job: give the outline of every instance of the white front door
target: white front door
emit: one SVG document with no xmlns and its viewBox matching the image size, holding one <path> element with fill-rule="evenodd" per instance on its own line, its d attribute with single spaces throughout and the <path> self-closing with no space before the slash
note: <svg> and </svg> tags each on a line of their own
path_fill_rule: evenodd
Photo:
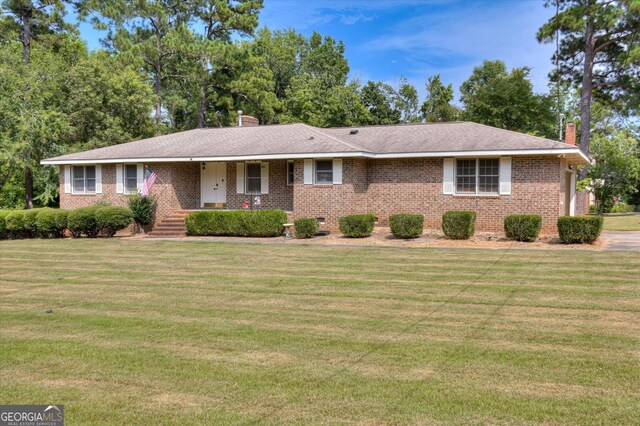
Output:
<svg viewBox="0 0 640 426">
<path fill-rule="evenodd" d="M 205 163 L 204 169 L 201 170 L 201 207 L 217 207 L 211 204 L 226 203 L 226 162 L 211 162 L 209 163 Z"/>
</svg>

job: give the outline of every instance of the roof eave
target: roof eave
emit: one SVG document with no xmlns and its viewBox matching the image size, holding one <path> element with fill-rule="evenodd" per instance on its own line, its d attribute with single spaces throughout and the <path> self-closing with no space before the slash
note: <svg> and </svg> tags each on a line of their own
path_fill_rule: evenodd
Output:
<svg viewBox="0 0 640 426">
<path fill-rule="evenodd" d="M 73 159 L 53 158 L 42 160 L 40 164 L 49 165 L 94 164 L 139 163 L 193 162 L 238 161 L 319 158 L 375 158 L 383 159 L 404 158 L 427 158 L 450 157 L 479 157 L 502 156 L 545 155 L 565 155 L 577 156 L 583 165 L 592 164 L 592 160 L 588 157 L 577 147 L 569 147 L 567 148 L 543 149 L 493 150 L 454 151 L 424 152 L 373 153 L 364 151 L 354 152 L 296 153 L 282 154 L 272 154 L 237 156 L 165 157 L 150 157 L 95 159 Z"/>
</svg>

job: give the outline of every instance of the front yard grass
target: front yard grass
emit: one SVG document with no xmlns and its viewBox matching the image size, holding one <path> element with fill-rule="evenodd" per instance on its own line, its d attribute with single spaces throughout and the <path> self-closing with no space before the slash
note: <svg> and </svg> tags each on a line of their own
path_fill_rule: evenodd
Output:
<svg viewBox="0 0 640 426">
<path fill-rule="evenodd" d="M 611 231 L 640 231 L 640 213 L 626 213 L 624 214 L 608 214 L 604 215 L 603 229 Z"/>
<path fill-rule="evenodd" d="M 512 250 L 410 249 L 83 239 L 58 241 L 34 240 L 0 242 L 0 404 L 64 404 L 68 424 L 386 423 L 555 424 L 638 424 L 640 391 L 640 258 L 637 253 Z"/>
</svg>

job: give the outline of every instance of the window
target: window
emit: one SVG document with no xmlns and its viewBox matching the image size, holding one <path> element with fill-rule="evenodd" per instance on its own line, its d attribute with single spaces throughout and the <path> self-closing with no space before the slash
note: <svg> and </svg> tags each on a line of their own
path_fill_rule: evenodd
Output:
<svg viewBox="0 0 640 426">
<path fill-rule="evenodd" d="M 479 169 L 478 176 L 478 193 L 498 193 L 499 189 L 499 159 L 478 159 L 478 165 Z"/>
<path fill-rule="evenodd" d="M 471 160 L 457 160 L 456 169 L 456 193 L 476 193 L 476 159 Z"/>
<path fill-rule="evenodd" d="M 95 193 L 96 187 L 96 171 L 95 166 L 73 166 L 73 193 L 77 193 L 81 194 L 88 193 Z"/>
<path fill-rule="evenodd" d="M 315 184 L 333 184 L 333 160 L 315 160 Z"/>
<path fill-rule="evenodd" d="M 456 162 L 456 193 L 463 194 L 497 194 L 499 187 L 499 159 L 458 159 Z"/>
<path fill-rule="evenodd" d="M 294 162 L 292 161 L 288 161 L 287 164 L 287 185 L 293 185 L 294 181 Z"/>
<path fill-rule="evenodd" d="M 261 194 L 261 163 L 257 163 L 246 163 L 246 194 Z"/>
<path fill-rule="evenodd" d="M 133 164 L 128 164 L 124 166 L 124 170 L 125 192 L 128 193 L 137 193 L 138 190 L 137 185 L 137 165 Z"/>
</svg>

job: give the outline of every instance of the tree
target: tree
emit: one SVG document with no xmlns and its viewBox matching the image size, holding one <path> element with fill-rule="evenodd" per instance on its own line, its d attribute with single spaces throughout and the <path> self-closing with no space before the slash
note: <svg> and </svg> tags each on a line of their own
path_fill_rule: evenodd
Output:
<svg viewBox="0 0 640 426">
<path fill-rule="evenodd" d="M 580 85 L 581 89 L 580 115 L 581 119 L 580 148 L 589 155 L 591 132 L 591 105 L 594 95 L 610 101 L 621 101 L 617 106 L 637 115 L 640 104 L 640 4 L 635 0 L 604 1 L 596 0 L 548 0 L 546 6 L 556 6 L 558 13 L 539 29 L 537 37 L 540 42 L 558 41 L 559 49 L 552 59 L 558 63 L 558 72 L 552 75 L 553 78 L 566 80 Z M 555 39 L 559 33 L 559 40 Z"/>
<path fill-rule="evenodd" d="M 78 63 L 69 71 L 68 84 L 74 89 L 70 91 L 66 107 L 69 112 L 68 117 L 71 128 L 70 143 L 81 149 L 92 149 L 152 136 L 155 131 L 151 114 L 154 103 L 152 90 L 141 71 L 104 51 L 98 51 Z"/>
<path fill-rule="evenodd" d="M 408 81 L 405 77 L 401 77 L 399 87 L 395 99 L 395 107 L 401 111 L 401 121 L 405 123 L 415 123 L 421 121 L 419 114 L 419 103 L 417 89 L 411 84 Z"/>
<path fill-rule="evenodd" d="M 360 100 L 359 86 L 358 82 L 347 83 L 349 69 L 348 62 L 344 55 L 345 45 L 328 36 L 323 38 L 319 33 L 315 32 L 301 46 L 295 75 L 291 78 L 285 93 L 285 99 L 286 111 L 278 118 L 283 122 L 301 122 L 320 127 L 360 125 L 371 121 L 370 113 Z"/>
<path fill-rule="evenodd" d="M 640 186 L 640 147 L 636 138 L 632 136 L 626 131 L 619 131 L 610 136 L 595 134 L 593 140 L 592 154 L 595 164 L 589 167 L 589 176 L 593 190 L 599 203 L 599 214 L 603 213 L 606 202 L 616 196 L 631 196 L 635 194 Z"/>
<path fill-rule="evenodd" d="M 258 23 L 258 14 L 263 5 L 261 0 L 191 0 L 189 4 L 189 12 L 203 26 L 203 32 L 201 40 L 201 48 L 199 61 L 201 66 L 200 87 L 197 127 L 205 127 L 207 99 L 209 95 L 209 91 L 212 87 L 212 75 L 218 71 L 216 64 L 211 61 L 211 56 L 217 56 L 216 52 L 222 48 L 221 44 L 227 44 L 231 42 L 231 35 L 236 34 L 243 36 L 251 36 Z"/>
<path fill-rule="evenodd" d="M 537 134 L 548 137 L 554 137 L 555 120 L 552 110 L 552 99 L 548 96 L 534 94 L 532 84 L 528 79 L 529 69 L 525 67 L 512 69 L 509 73 L 503 61 L 484 61 L 481 66 L 475 67 L 469 79 L 462 83 L 460 90 L 461 94 L 461 101 L 464 106 L 463 118 L 467 120 L 515 131 Z"/>
<path fill-rule="evenodd" d="M 394 107 L 393 99 L 396 97 L 396 93 L 391 86 L 382 82 L 378 82 L 368 81 L 366 85 L 361 90 L 361 102 L 369 111 L 371 118 L 369 124 L 379 125 L 398 124 L 401 118 L 401 112 Z"/>
<path fill-rule="evenodd" d="M 4 44 L 15 36 L 22 46 L 22 63 L 28 67 L 31 62 L 32 43 L 46 35 L 59 34 L 70 31 L 71 27 L 64 22 L 65 7 L 61 0 L 4 0 L 1 5 L 4 16 L 0 18 L 1 38 Z M 24 169 L 25 208 L 33 208 L 33 161 L 23 161 Z M 26 149 L 23 154 L 35 151 Z M 19 134 L 14 134 L 9 137 L 16 138 Z"/>
<path fill-rule="evenodd" d="M 445 122 L 457 120 L 458 115 L 458 110 L 450 103 L 454 98 L 452 85 L 445 86 L 442 82 L 439 74 L 432 77 L 429 77 L 426 86 L 427 95 L 426 99 L 421 108 L 422 115 L 427 122 Z"/>
<path fill-rule="evenodd" d="M 251 45 L 252 53 L 256 56 L 263 57 L 267 67 L 271 70 L 274 83 L 274 93 L 279 100 L 285 99 L 287 90 L 293 77 L 299 73 L 301 68 L 300 61 L 305 40 L 303 36 L 292 29 L 271 31 L 266 27 L 258 31 L 255 41 Z"/>
<path fill-rule="evenodd" d="M 134 64 L 143 66 L 152 77 L 155 95 L 155 121 L 158 128 L 162 122 L 165 91 L 162 83 L 169 77 L 166 72 L 166 66 L 184 49 L 189 47 L 184 38 L 185 26 L 188 16 L 184 2 L 177 0 L 116 0 L 107 2 L 102 0 L 79 0 L 76 5 L 81 19 L 92 16 L 91 20 L 97 28 L 110 28 L 107 38 L 104 42 L 111 48 L 128 58 Z"/>
<path fill-rule="evenodd" d="M 32 40 L 30 48 L 30 62 L 25 65 L 22 55 L 22 43 L 15 41 L 4 44 L 0 52 L 0 156 L 4 159 L 0 167 L 2 179 L 0 186 L 2 205 L 15 207 L 20 204 L 19 198 L 23 198 L 25 207 L 31 208 L 38 199 L 44 204 L 49 203 L 57 193 L 58 182 L 53 185 L 52 178 L 57 176 L 50 168 L 40 166 L 39 162 L 44 158 L 62 153 L 65 148 L 64 141 L 68 140 L 70 129 L 66 100 L 66 95 L 69 91 L 68 80 L 68 71 L 75 62 L 86 55 L 86 49 L 83 43 L 74 36 L 68 35 L 66 40 L 57 36 L 54 41 L 45 36 L 40 37 L 38 41 Z"/>
</svg>

